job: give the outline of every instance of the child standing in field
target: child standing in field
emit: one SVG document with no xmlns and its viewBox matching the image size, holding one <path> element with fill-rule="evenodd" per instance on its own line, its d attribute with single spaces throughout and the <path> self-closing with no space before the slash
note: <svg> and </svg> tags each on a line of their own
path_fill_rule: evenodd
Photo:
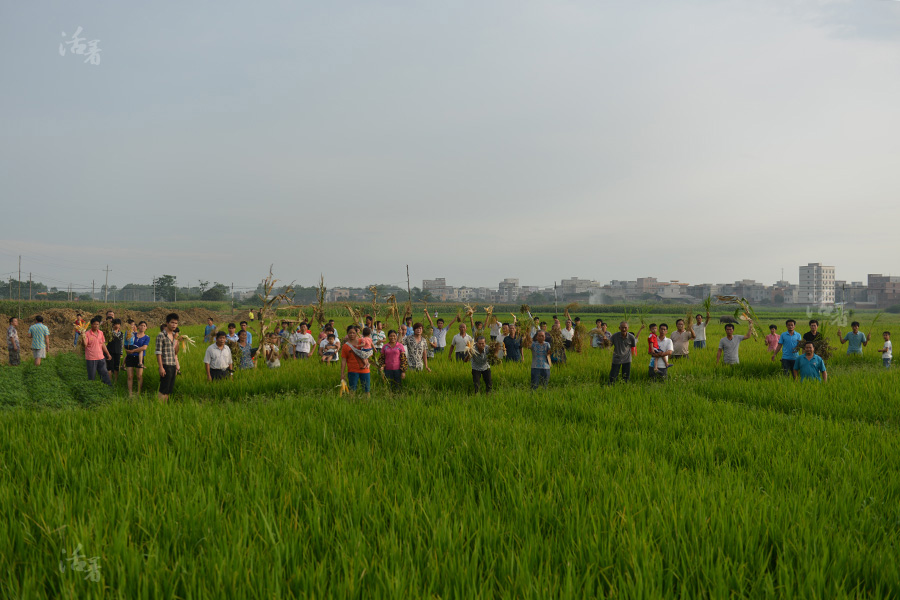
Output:
<svg viewBox="0 0 900 600">
<path fill-rule="evenodd" d="M 883 361 L 883 366 L 888 369 L 891 365 L 892 359 L 892 344 L 890 339 L 890 335 L 891 335 L 889 331 L 884 331 L 883 334 L 884 344 L 883 348 L 878 350 L 878 352 L 882 353 Z"/>
<path fill-rule="evenodd" d="M 489 357 L 484 335 L 478 335 L 476 338 L 474 348 L 472 352 L 467 354 L 465 360 L 470 360 L 472 368 L 472 376 L 475 394 L 478 394 L 479 390 L 480 380 L 483 380 L 485 385 L 485 392 L 489 394 L 492 390 L 492 384 Z"/>
<path fill-rule="evenodd" d="M 540 385 L 546 388 L 549 383 L 551 364 L 549 353 L 550 353 L 550 344 L 545 341 L 545 336 L 544 332 L 539 330 L 536 335 L 531 345 L 532 356 L 531 371 L 531 389 L 534 390 Z"/>
</svg>

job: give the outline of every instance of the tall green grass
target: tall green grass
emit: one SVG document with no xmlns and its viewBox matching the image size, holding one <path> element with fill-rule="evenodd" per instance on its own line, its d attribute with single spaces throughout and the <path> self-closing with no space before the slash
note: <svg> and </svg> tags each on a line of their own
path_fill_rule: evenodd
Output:
<svg viewBox="0 0 900 600">
<path fill-rule="evenodd" d="M 202 348 L 180 355 L 184 374 L 169 405 L 156 404 L 152 348 L 143 399 L 125 400 L 123 373 L 115 396 L 99 382 L 85 382 L 83 361 L 76 355 L 53 357 L 40 367 L 0 368 L 0 392 L 25 388 L 0 413 L 0 598 L 179 597 L 183 598 L 457 597 L 897 597 L 900 593 L 897 541 L 900 537 L 900 371 L 881 368 L 875 339 L 861 360 L 838 353 L 829 363 L 829 384 L 799 383 L 783 377 L 759 342 L 743 343 L 739 368 L 715 368 L 713 347 L 675 364 L 668 383 L 650 384 L 642 350 L 629 384 L 605 386 L 611 355 L 598 349 L 570 355 L 566 367 L 554 367 L 549 391 L 530 392 L 527 364 L 494 366 L 495 395 L 472 396 L 469 366 L 438 358 L 431 373 L 411 373 L 404 394 L 389 396 L 377 380 L 371 399 L 338 396 L 338 369 L 307 361 L 287 361 L 281 369 L 239 372 L 233 381 L 209 384 L 202 377 Z M 86 557 L 99 556 L 102 578 L 97 584 L 57 565 L 80 544 Z M 34 406 L 54 408 L 90 406 L 95 410 L 34 410 Z M 717 324 L 709 332 L 712 347 L 722 331 Z"/>
</svg>

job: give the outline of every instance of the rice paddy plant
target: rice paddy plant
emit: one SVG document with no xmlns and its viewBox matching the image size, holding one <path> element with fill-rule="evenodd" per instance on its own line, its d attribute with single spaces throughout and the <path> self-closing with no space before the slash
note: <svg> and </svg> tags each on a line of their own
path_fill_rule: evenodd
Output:
<svg viewBox="0 0 900 600">
<path fill-rule="evenodd" d="M 376 376 L 371 398 L 338 396 L 339 368 L 308 360 L 284 360 L 280 369 L 239 370 L 231 381 L 206 382 L 200 346 L 178 355 L 183 369 L 170 404 L 157 405 L 151 341 L 143 400 L 125 401 L 123 373 L 114 399 L 96 401 L 97 410 L 34 411 L 22 396 L 0 419 L 0 597 L 425 597 L 781 597 L 897 597 L 900 593 L 896 540 L 900 538 L 900 369 L 884 370 L 870 345 L 863 357 L 835 354 L 828 362 L 828 384 L 800 383 L 783 376 L 760 340 L 743 343 L 740 366 L 714 368 L 715 347 L 725 328 L 714 322 L 708 330 L 709 347 L 673 364 L 667 383 L 649 383 L 646 341 L 641 340 L 630 383 L 606 386 L 612 352 L 588 347 L 552 370 L 549 391 L 530 392 L 529 361 L 494 365 L 494 395 L 472 396 L 470 366 L 441 356 L 429 361 L 433 373 L 410 372 L 401 394 L 390 395 Z M 48 359 L 41 367 L 0 368 L 0 393 L 19 380 L 35 401 L 42 396 L 68 397 L 67 407 L 85 405 L 71 379 L 86 379 L 81 356 Z M 59 570 L 59 558 L 80 544 L 103 565 L 98 584 Z M 675 313 L 653 319 L 674 324 Z M 93 381 L 86 390 L 105 391 Z"/>
</svg>

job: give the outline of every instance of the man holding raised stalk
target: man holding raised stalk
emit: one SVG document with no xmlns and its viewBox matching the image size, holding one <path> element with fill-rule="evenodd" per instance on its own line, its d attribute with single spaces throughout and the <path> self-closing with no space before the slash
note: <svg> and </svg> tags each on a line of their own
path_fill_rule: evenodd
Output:
<svg viewBox="0 0 900 600">
<path fill-rule="evenodd" d="M 870 337 L 860 331 L 860 323 L 854 320 L 851 324 L 852 331 L 843 336 L 839 327 L 838 330 L 838 337 L 841 344 L 848 344 L 847 355 L 863 355 L 862 348 L 868 345 Z"/>
<path fill-rule="evenodd" d="M 726 365 L 734 365 L 739 364 L 739 347 L 741 342 L 752 337 L 752 322 L 752 318 L 748 322 L 748 331 L 746 335 L 734 335 L 734 324 L 730 323 L 725 325 L 726 336 L 720 339 L 716 359 L 716 366 L 718 366 L 720 359 L 724 358 L 723 363 Z"/>
<path fill-rule="evenodd" d="M 804 354 L 797 358 L 792 373 L 794 380 L 799 374 L 801 382 L 807 379 L 812 379 L 827 382 L 827 374 L 826 367 L 822 358 L 815 354 L 815 345 L 813 341 L 805 341 L 804 346 Z"/>
<path fill-rule="evenodd" d="M 458 318 L 458 316 L 456 317 L 445 327 L 443 318 L 438 318 L 435 325 L 427 309 L 423 309 L 426 317 L 433 331 L 433 335 L 436 339 L 436 344 L 434 348 L 435 355 L 441 355 L 446 347 L 446 337 L 449 331 L 449 329 Z"/>
<path fill-rule="evenodd" d="M 707 329 L 710 317 L 708 310 L 707 309 L 705 322 L 701 314 L 696 314 L 695 318 L 696 322 L 691 328 L 694 334 L 694 343 L 693 345 L 695 349 L 703 349 L 706 347 Z"/>
</svg>

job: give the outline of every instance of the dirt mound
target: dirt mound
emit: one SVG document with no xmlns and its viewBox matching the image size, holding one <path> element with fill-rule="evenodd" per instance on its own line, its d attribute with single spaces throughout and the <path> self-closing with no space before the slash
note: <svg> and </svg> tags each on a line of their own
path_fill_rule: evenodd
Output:
<svg viewBox="0 0 900 600">
<path fill-rule="evenodd" d="M 30 355 L 31 341 L 27 331 L 34 322 L 34 318 L 39 314 L 43 317 L 44 323 L 50 331 L 50 340 L 49 355 L 74 350 L 74 322 L 79 311 L 67 308 L 49 309 L 33 314 L 23 314 L 18 327 L 22 360 Z M 148 332 L 157 331 L 171 309 L 159 307 L 149 312 L 141 312 L 129 310 L 117 310 L 114 315 L 125 322 L 129 318 L 137 322 L 144 320 L 149 324 Z M 194 308 L 174 311 L 179 315 L 179 324 L 185 326 L 205 324 L 208 317 L 212 316 L 219 327 L 228 322 L 230 315 L 217 314 L 204 309 Z M 10 315 L 0 314 L 0 323 L 4 335 L 0 348 L 0 362 L 8 365 L 8 353 L 5 340 L 5 334 Z M 82 318 L 87 321 L 95 315 L 82 312 Z M 105 316 L 105 311 L 101 316 Z"/>
</svg>

